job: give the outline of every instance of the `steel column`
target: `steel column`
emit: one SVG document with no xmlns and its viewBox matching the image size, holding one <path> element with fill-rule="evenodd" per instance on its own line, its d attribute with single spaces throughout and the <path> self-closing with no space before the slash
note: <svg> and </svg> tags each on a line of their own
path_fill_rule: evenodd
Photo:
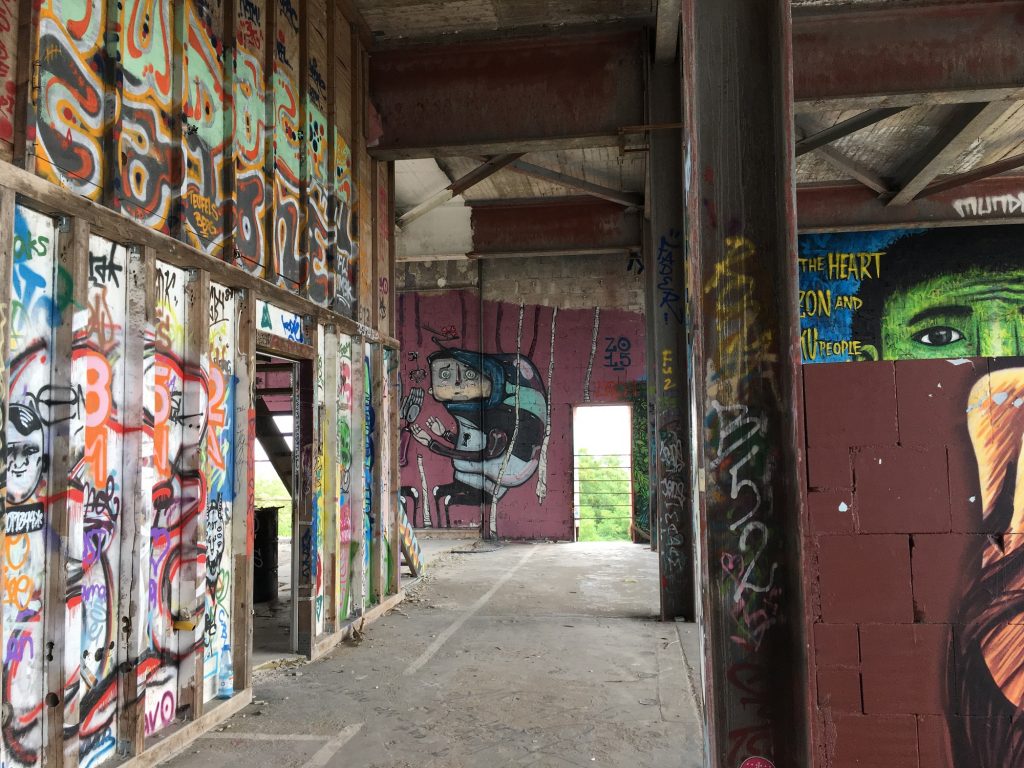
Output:
<svg viewBox="0 0 1024 768">
<path fill-rule="evenodd" d="M 650 236 L 645 270 L 648 294 L 647 332 L 653 339 L 653 359 L 649 361 L 650 381 L 653 386 L 650 406 L 654 413 L 656 448 L 652 467 L 657 486 L 656 505 L 652 507 L 652 528 L 657 525 L 660 572 L 660 603 L 662 620 L 695 619 L 694 519 L 691 513 L 688 454 L 689 436 L 689 390 L 687 383 L 688 358 L 686 336 L 683 185 L 682 145 L 678 131 L 653 131 L 650 135 Z M 651 65 L 649 97 L 650 120 L 654 123 L 678 123 L 681 118 L 681 79 L 679 59 Z"/>
<path fill-rule="evenodd" d="M 687 125 L 686 197 L 690 239 L 688 285 L 695 330 L 694 382 L 700 445 L 699 497 L 706 691 L 710 749 L 707 764 L 715 767 L 804 768 L 809 765 L 803 637 L 804 605 L 801 586 L 799 451 L 797 433 L 799 355 L 796 304 L 796 234 L 790 1 L 754 2 L 747 0 L 685 0 L 683 26 L 685 117 Z"/>
</svg>

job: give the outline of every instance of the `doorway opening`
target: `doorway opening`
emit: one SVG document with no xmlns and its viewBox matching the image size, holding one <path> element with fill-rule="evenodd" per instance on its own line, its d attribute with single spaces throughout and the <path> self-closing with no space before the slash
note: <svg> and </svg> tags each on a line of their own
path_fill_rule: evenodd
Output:
<svg viewBox="0 0 1024 768">
<path fill-rule="evenodd" d="M 631 408 L 627 405 L 576 406 L 573 419 L 574 463 L 574 540 L 583 542 L 602 541 L 630 541 L 633 512 L 632 463 L 632 431 Z"/>
<path fill-rule="evenodd" d="M 297 362 L 261 353 L 257 357 L 254 393 L 255 411 L 255 498 L 253 608 L 253 667 L 296 654 L 296 581 L 293 575 L 297 510 L 297 485 L 301 480 L 297 467 L 296 441 L 298 379 L 300 372 Z"/>
</svg>

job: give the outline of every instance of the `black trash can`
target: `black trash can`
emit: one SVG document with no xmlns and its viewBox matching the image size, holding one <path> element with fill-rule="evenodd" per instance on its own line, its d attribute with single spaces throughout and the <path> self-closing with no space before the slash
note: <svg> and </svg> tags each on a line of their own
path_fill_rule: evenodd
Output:
<svg viewBox="0 0 1024 768">
<path fill-rule="evenodd" d="M 278 596 L 278 517 L 281 507 L 259 507 L 255 511 L 254 550 L 253 603 L 261 603 L 276 600 Z"/>
</svg>

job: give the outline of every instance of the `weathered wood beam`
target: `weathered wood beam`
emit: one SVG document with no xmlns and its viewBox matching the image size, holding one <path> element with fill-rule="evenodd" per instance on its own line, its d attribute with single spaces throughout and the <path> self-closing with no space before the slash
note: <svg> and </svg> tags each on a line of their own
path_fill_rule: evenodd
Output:
<svg viewBox="0 0 1024 768">
<path fill-rule="evenodd" d="M 636 193 L 626 192 L 602 186 L 544 167 L 520 160 L 508 164 L 507 170 L 568 188 L 589 196 L 615 203 L 628 207 L 642 207 L 644 203 L 644 195 Z"/>
<path fill-rule="evenodd" d="M 906 109 L 906 107 L 894 107 L 867 110 L 846 120 L 840 122 L 828 128 L 814 132 L 798 141 L 796 145 L 796 156 L 798 157 L 886 119 Z"/>
<path fill-rule="evenodd" d="M 1018 154 L 963 173 L 939 178 L 931 183 L 918 194 L 917 199 L 966 186 L 982 180 L 1024 167 L 1024 154 Z"/>
<path fill-rule="evenodd" d="M 841 151 L 828 145 L 817 147 L 814 151 L 824 159 L 829 165 L 850 178 L 858 181 L 879 194 L 891 193 L 891 188 L 888 182 L 863 164 L 851 158 Z M 798 115 L 795 122 L 798 134 L 802 136 L 807 136 L 819 133 L 823 130 L 812 116 Z"/>
<path fill-rule="evenodd" d="M 991 102 L 989 103 L 966 104 L 956 108 L 953 114 L 935 137 L 916 157 L 912 158 L 899 176 L 902 182 L 899 189 L 888 201 L 888 205 L 903 205 L 911 201 L 933 180 L 965 151 L 979 136 L 1014 105 L 1008 102 Z"/>
<path fill-rule="evenodd" d="M 488 159 L 479 166 L 442 189 L 432 194 L 425 200 L 400 216 L 397 222 L 398 227 L 403 227 L 418 219 L 494 175 L 499 171 L 522 157 L 522 153 L 509 153 Z"/>
<path fill-rule="evenodd" d="M 293 449 L 289 447 L 287 442 L 275 423 L 272 412 L 268 409 L 258 391 L 253 399 L 254 405 L 254 416 L 255 436 L 263 448 L 271 464 L 282 483 L 288 491 L 290 496 L 294 496 L 292 472 L 292 463 Z"/>
</svg>

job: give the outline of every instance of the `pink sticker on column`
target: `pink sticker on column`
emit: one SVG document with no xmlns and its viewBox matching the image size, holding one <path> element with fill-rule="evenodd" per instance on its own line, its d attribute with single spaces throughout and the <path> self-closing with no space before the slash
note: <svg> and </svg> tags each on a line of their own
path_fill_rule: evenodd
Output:
<svg viewBox="0 0 1024 768">
<path fill-rule="evenodd" d="M 773 762 L 764 757 L 749 757 L 740 766 L 740 768 L 776 768 Z"/>
</svg>

